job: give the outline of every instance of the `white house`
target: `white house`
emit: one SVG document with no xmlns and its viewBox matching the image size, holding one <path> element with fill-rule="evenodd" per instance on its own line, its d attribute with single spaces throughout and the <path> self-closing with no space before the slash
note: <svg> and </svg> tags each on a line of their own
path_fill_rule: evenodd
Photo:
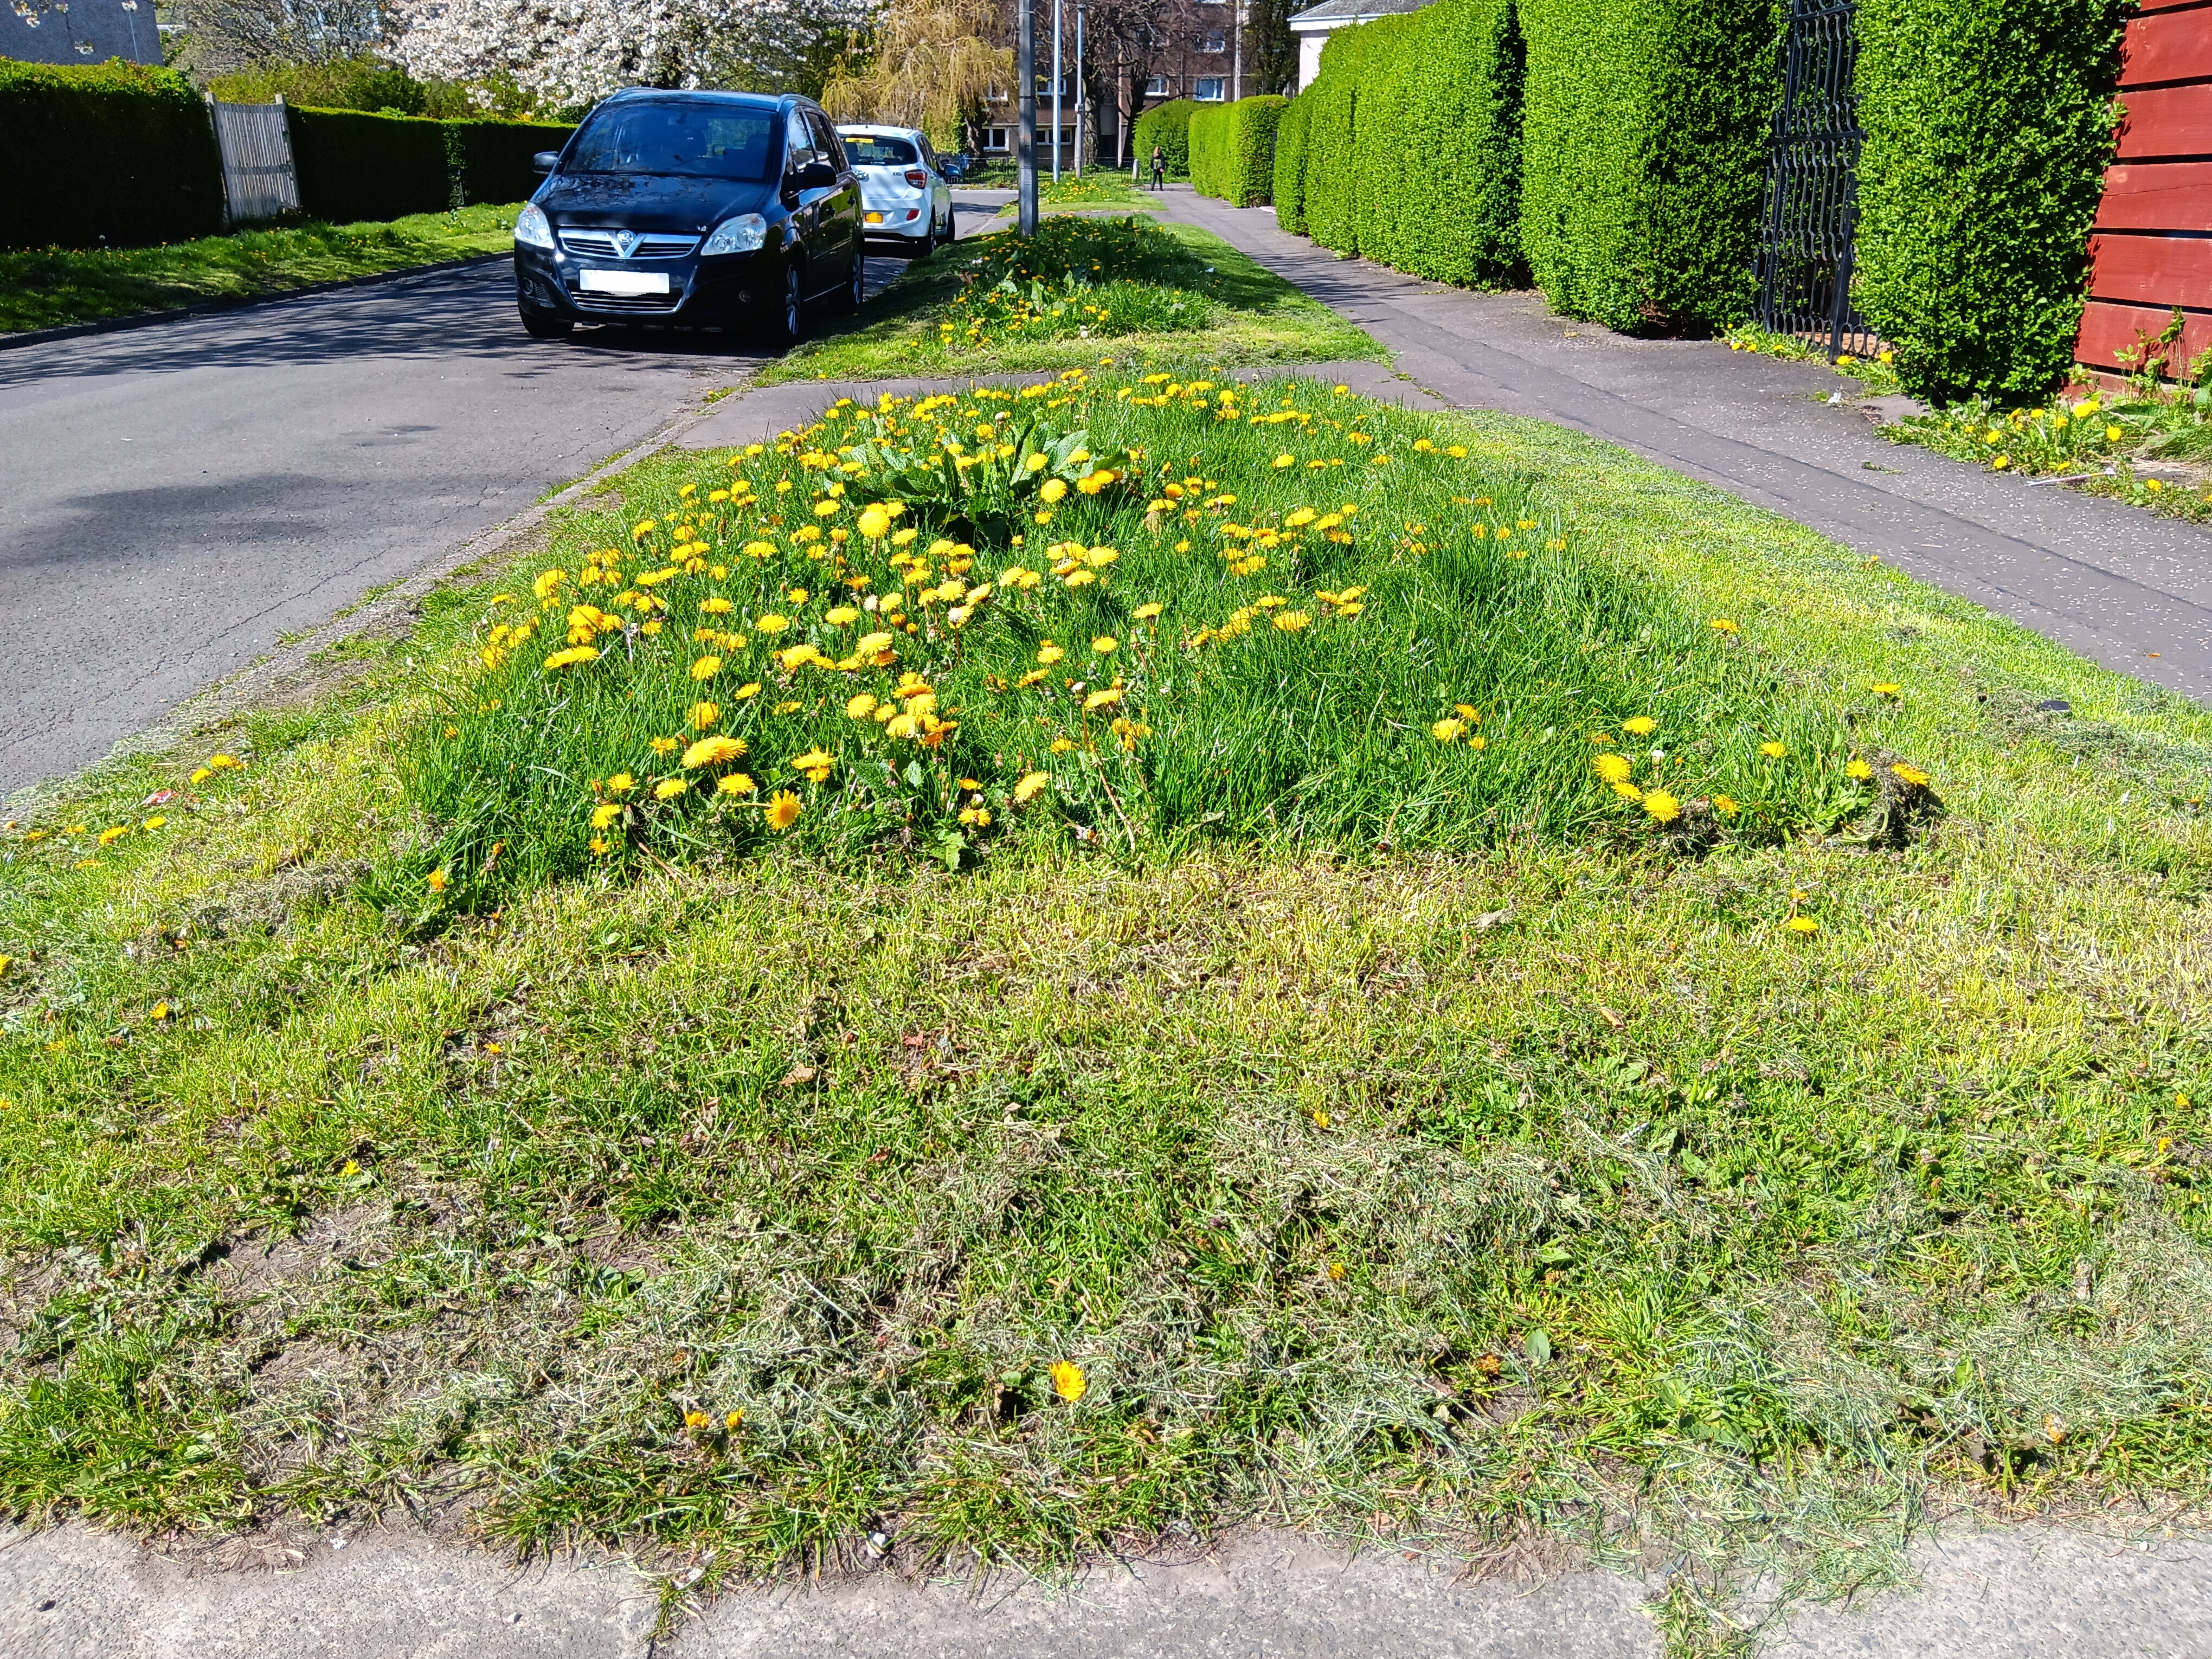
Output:
<svg viewBox="0 0 2212 1659">
<path fill-rule="evenodd" d="M 1323 49 L 1328 36 L 1334 30 L 1419 9 L 1431 0 L 1325 0 L 1291 16 L 1289 26 L 1299 44 L 1297 88 L 1301 92 L 1316 77 Z"/>
</svg>

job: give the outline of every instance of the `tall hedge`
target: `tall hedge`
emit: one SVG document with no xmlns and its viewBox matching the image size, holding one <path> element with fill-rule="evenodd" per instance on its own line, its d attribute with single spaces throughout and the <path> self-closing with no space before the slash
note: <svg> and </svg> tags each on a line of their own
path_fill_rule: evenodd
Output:
<svg viewBox="0 0 2212 1659">
<path fill-rule="evenodd" d="M 1527 46 L 1522 243 L 1534 277 L 1556 310 L 1621 330 L 1697 330 L 1725 325 L 1747 315 L 1754 296 L 1753 266 L 1773 112 L 1780 93 L 1776 50 L 1782 15 L 1776 0 L 1525 0 L 1520 16 Z"/>
<path fill-rule="evenodd" d="M 561 150 L 575 128 L 563 125 L 484 119 L 460 119 L 443 122 L 447 167 L 457 184 L 459 204 L 503 204 L 522 201 L 534 193 L 539 181 L 531 161 L 535 153 Z"/>
<path fill-rule="evenodd" d="M 1291 100 L 1282 114 L 1276 133 L 1273 199 L 1279 228 L 1298 235 L 1305 233 L 1305 175 L 1309 120 L 1314 106 L 1303 93 Z"/>
<path fill-rule="evenodd" d="M 1175 100 L 1157 106 L 1139 115 L 1134 128 L 1137 161 L 1144 179 L 1150 179 L 1152 150 L 1156 144 L 1163 152 L 1167 178 L 1178 180 L 1189 179 L 1189 125 L 1200 106 L 1191 100 Z"/>
<path fill-rule="evenodd" d="M 224 210 L 219 157 L 206 108 L 187 82 L 178 74 L 114 60 L 98 65 L 54 67 L 0 60 L 0 246 L 125 246 L 185 240 L 220 231 Z"/>
<path fill-rule="evenodd" d="M 1307 232 L 1318 244 L 1347 254 L 1359 252 L 1354 163 L 1354 115 L 1361 101 L 1363 74 L 1372 48 L 1379 52 L 1383 39 L 1407 19 L 1395 18 L 1332 33 L 1325 43 L 1317 78 L 1300 96 L 1311 106 L 1307 120 L 1303 207 Z"/>
<path fill-rule="evenodd" d="M 1856 84 L 1864 140 L 1859 176 L 1856 305 L 1871 326 L 1896 347 L 1899 376 L 1915 394 L 1945 401 L 1977 394 L 2024 399 L 2041 395 L 2068 372 L 2085 301 L 2086 244 L 2113 149 L 2122 0 L 1860 0 Z"/>
<path fill-rule="evenodd" d="M 1202 108 L 1193 117 L 1189 129 L 1190 170 L 1194 188 L 1239 207 L 1270 201 L 1273 186 L 1275 144 L 1279 121 L 1289 100 L 1269 94 L 1245 98 L 1229 104 Z"/>
<path fill-rule="evenodd" d="M 445 124 L 422 118 L 286 106 L 303 211 L 313 216 L 337 223 L 392 219 L 410 214 L 443 210 L 453 205 L 453 186 L 447 161 Z"/>
</svg>

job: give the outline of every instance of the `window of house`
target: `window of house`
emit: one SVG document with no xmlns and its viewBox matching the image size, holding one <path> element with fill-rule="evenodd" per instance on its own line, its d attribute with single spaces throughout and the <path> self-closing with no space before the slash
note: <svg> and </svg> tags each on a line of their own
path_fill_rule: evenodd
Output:
<svg viewBox="0 0 2212 1659">
<path fill-rule="evenodd" d="M 1223 101 L 1225 96 L 1225 77 L 1199 77 L 1194 83 L 1194 99 L 1198 101 Z"/>
<path fill-rule="evenodd" d="M 985 137 L 985 149 L 989 152 L 1006 152 L 1011 148 L 1011 128 L 1005 126 L 991 126 L 987 128 Z"/>
<path fill-rule="evenodd" d="M 1167 97 L 1172 93 L 1169 76 L 1156 75 L 1150 77 L 1146 85 L 1145 94 L 1148 97 Z"/>
<path fill-rule="evenodd" d="M 1222 53 L 1227 50 L 1226 34 L 1219 31 L 1213 31 L 1204 34 L 1200 49 L 1206 53 Z"/>
</svg>

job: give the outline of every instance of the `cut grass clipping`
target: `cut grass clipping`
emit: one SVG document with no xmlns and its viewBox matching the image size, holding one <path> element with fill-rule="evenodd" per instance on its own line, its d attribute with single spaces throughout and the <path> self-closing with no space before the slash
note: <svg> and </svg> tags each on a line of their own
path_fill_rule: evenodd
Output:
<svg viewBox="0 0 2212 1659">
<path fill-rule="evenodd" d="M 765 369 L 759 380 L 903 375 L 922 371 L 1011 372 L 1187 362 L 1194 335 L 1204 334 L 1208 361 L 1218 364 L 1388 359 L 1379 343 L 1209 233 L 1188 225 L 1159 226 L 1148 219 L 1064 215 L 1050 218 L 1026 241 L 1009 232 L 967 239 L 915 264 L 842 331 L 805 343 Z"/>
<path fill-rule="evenodd" d="M 1686 1555 L 1662 1613 L 1681 1652 L 1734 1643 L 1732 1586 L 1830 1592 L 1897 1575 L 1905 1532 L 1944 1508 L 2154 1518 L 2204 1497 L 2212 1456 L 2212 1056 L 2206 1051 L 2212 717 L 1613 447 L 1503 415 L 1413 417 L 1287 384 L 1199 413 L 1188 389 L 1067 389 L 1008 405 L 1007 419 L 1083 416 L 1102 465 L 1146 447 L 1143 498 L 1070 493 L 1025 538 L 1024 604 L 1090 605 L 1041 557 L 1086 512 L 1115 526 L 1105 604 L 1141 605 L 1140 562 L 1182 583 L 1146 651 L 1261 696 L 1223 652 L 1291 652 L 1461 592 L 1432 571 L 1487 568 L 1468 544 L 1562 538 L 1622 623 L 1513 695 L 1605 699 L 1512 797 L 1562 816 L 1493 844 L 1333 855 L 1238 840 L 1073 834 L 1056 780 L 949 873 L 926 845 L 658 841 L 659 819 L 568 882 L 514 881 L 493 915 L 426 892 L 428 836 L 396 756 L 446 744 L 444 704 L 483 690 L 485 629 L 542 614 L 558 647 L 586 557 L 613 547 L 624 575 L 675 565 L 667 506 L 718 561 L 759 573 L 716 489 L 817 499 L 824 472 L 787 457 L 659 457 L 624 476 L 625 511 L 556 518 L 550 555 L 501 580 L 434 594 L 411 637 L 362 640 L 332 666 L 354 689 L 216 733 L 193 757 L 120 760 L 10 826 L 0 850 L 1 1502 L 163 1529 L 454 1509 L 477 1535 L 538 1551 L 584 1540 L 631 1547 L 696 1589 L 780 1564 L 947 1565 L 1053 1564 L 1251 1517 L 1481 1553 L 1547 1528 L 1625 1565 Z M 1765 672 L 1773 705 L 1933 772 L 1949 812 L 1893 853 L 1840 836 L 1729 835 L 1691 857 L 1592 767 L 1650 709 L 1637 757 L 1697 740 L 1675 684 Z M 1409 670 L 1403 764 L 1466 778 L 1534 737 L 1512 712 L 1479 753 L 1429 732 L 1463 688 Z M 1225 574 L 1221 526 L 1351 500 L 1354 543 L 1281 539 L 1252 576 Z M 1091 720 L 1103 765 L 1150 765 L 1183 716 L 1155 696 L 1133 755 Z M 490 602 L 547 566 L 572 572 L 560 608 Z M 1468 630 L 1513 639 L 1512 610 L 1438 615 L 1439 650 Z M 1144 512 L 1190 477 L 1165 553 L 1146 552 Z M 1310 705 L 1268 690 L 1258 706 L 1296 754 Z M 1309 559 L 1379 574 L 1356 616 Z M 1540 544 L 1475 592 L 1512 601 L 1543 562 Z M 1247 599 L 1294 591 L 1312 625 L 1278 631 Z M 549 850 L 586 832 L 565 806 L 535 833 Z M 981 600 L 967 651 L 1015 624 Z M 942 720 L 1024 724 L 945 696 Z M 1252 633 L 1182 647 L 1246 608 Z M 1313 659 L 1282 655 L 1282 687 L 1310 683 Z M 1089 637 L 1052 632 L 1091 678 Z M 1051 729 L 1082 730 L 1060 684 Z"/>
<path fill-rule="evenodd" d="M 581 874 L 593 860 L 746 852 L 780 835 L 848 863 L 922 845 L 953 865 L 1013 842 L 1177 848 L 1204 836 L 1311 848 L 1480 847 L 1527 834 L 1601 835 L 1690 848 L 1841 828 L 1893 798 L 1933 810 L 1925 773 L 1857 754 L 1839 709 L 1790 691 L 1739 646 L 1731 618 L 1695 617 L 1659 587 L 1584 559 L 1547 495 L 1430 439 L 1424 422 L 1309 383 L 1253 392 L 1203 379 L 1096 386 L 1077 370 L 1052 384 L 833 408 L 827 421 L 657 494 L 627 493 L 635 521 L 604 525 L 608 544 L 501 598 L 482 646 L 484 665 L 414 752 L 418 794 L 439 838 L 397 881 L 454 902 L 492 902 L 514 883 Z"/>
</svg>

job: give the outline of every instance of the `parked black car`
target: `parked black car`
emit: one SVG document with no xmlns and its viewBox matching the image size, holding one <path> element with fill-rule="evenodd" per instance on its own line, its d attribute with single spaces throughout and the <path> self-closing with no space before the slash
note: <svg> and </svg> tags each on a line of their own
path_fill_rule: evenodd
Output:
<svg viewBox="0 0 2212 1659">
<path fill-rule="evenodd" d="M 806 99 L 640 89 L 617 93 L 597 106 L 561 151 L 535 158 L 548 176 L 517 220 L 514 255 L 522 325 L 535 337 L 565 337 L 578 321 L 658 322 L 705 327 L 757 321 L 779 344 L 799 337 L 807 301 L 826 295 L 857 307 L 863 286 L 861 190 L 836 132 L 820 108 Z"/>
</svg>

